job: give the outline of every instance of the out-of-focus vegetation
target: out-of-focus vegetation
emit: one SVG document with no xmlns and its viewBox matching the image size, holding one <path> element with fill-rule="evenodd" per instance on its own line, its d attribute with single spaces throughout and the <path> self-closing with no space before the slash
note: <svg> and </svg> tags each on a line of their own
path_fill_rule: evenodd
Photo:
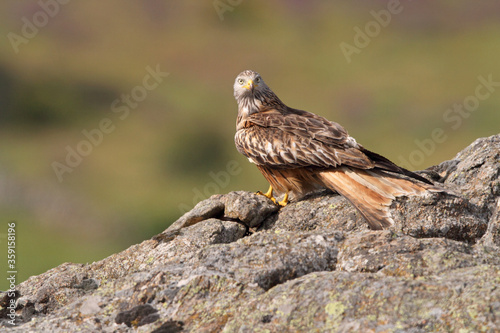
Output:
<svg viewBox="0 0 500 333">
<path fill-rule="evenodd" d="M 353 53 L 349 64 L 340 47 L 343 42 L 355 46 L 355 26 L 364 31 L 368 23 L 375 20 L 372 13 L 387 9 L 387 1 L 242 1 L 236 6 L 237 1 L 72 1 L 54 8 L 55 0 L 3 1 L 0 5 L 0 33 L 3 37 L 0 52 L 0 209 L 2 253 L 6 253 L 7 221 L 17 221 L 17 283 L 66 261 L 92 262 L 159 233 L 196 202 L 216 192 L 223 193 L 233 190 L 262 190 L 268 187 L 258 170 L 237 153 L 233 141 L 236 107 L 232 94 L 233 79 L 241 70 L 250 69 L 258 70 L 269 85 L 287 105 L 317 113 L 342 124 L 363 145 L 399 163 L 410 160 L 410 169 L 422 169 L 449 158 L 476 138 L 498 133 L 500 128 L 500 86 L 455 125 L 444 118 L 446 111 L 475 93 L 481 76 L 500 82 L 500 4 L 495 1 L 400 1 L 401 12 L 390 16 L 390 22 L 372 31 L 369 44 Z M 87 138 L 82 132 L 97 129 L 106 117 L 114 128 L 89 148 L 78 165 L 58 179 L 52 162 L 65 163 L 69 149 L 77 149 Z M 26 21 L 43 23 L 42 2 L 53 12 L 34 35 L 14 47 L 11 32 L 23 37 Z M 150 68 L 170 73 L 145 96 L 137 94 Z M 447 139 L 422 149 L 415 141 L 428 143 L 437 127 Z M 130 105 L 122 100 L 123 96 L 133 93 L 141 98 Z M 128 108 L 129 113 L 115 112 L 119 106 Z M 0 280 L 0 289 L 6 285 L 6 280 Z"/>
</svg>

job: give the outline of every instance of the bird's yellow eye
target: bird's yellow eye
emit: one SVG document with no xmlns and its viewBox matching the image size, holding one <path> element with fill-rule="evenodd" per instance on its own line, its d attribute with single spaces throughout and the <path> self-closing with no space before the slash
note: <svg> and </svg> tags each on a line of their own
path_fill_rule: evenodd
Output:
<svg viewBox="0 0 500 333">
<path fill-rule="evenodd" d="M 238 83 L 241 85 L 243 85 L 245 81 L 241 78 L 239 80 L 238 78 Z"/>
<path fill-rule="evenodd" d="M 257 77 L 255 80 L 256 83 L 259 83 L 261 81 L 261 77 Z"/>
</svg>

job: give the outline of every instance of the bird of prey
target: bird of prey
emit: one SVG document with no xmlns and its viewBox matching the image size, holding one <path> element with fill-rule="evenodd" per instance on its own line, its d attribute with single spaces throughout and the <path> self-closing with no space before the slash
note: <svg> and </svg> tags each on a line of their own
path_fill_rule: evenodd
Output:
<svg viewBox="0 0 500 333">
<path fill-rule="evenodd" d="M 339 193 L 352 203 L 366 220 L 372 229 L 382 229 L 391 226 L 394 222 L 389 211 L 389 207 L 395 197 L 414 195 L 423 195 L 428 192 L 443 192 L 442 188 L 435 186 L 426 178 L 396 165 L 386 158 L 366 149 L 352 138 L 342 126 L 315 114 L 286 106 L 267 85 L 257 71 L 245 70 L 237 76 L 234 85 L 234 95 L 238 105 L 235 140 L 237 150 L 255 164 L 270 184 L 269 190 L 264 195 L 282 206 L 286 205 L 290 194 L 297 199 L 314 190 L 328 188 Z M 277 202 L 273 195 L 273 191 L 284 195 L 283 201 Z"/>
</svg>

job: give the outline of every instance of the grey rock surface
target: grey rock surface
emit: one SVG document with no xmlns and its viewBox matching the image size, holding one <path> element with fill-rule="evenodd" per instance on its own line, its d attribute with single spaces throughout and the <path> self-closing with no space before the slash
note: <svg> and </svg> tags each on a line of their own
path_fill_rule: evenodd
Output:
<svg viewBox="0 0 500 333">
<path fill-rule="evenodd" d="M 93 264 L 65 263 L 38 276 L 34 276 L 17 286 L 15 327 L 8 323 L 8 294 L 0 294 L 0 314 L 2 328 L 20 332 L 98 332 L 435 332 L 499 332 L 500 321 L 500 135 L 477 140 L 451 160 L 429 169 L 425 172 L 455 191 L 459 195 L 441 194 L 397 199 L 391 207 L 395 225 L 388 230 L 372 231 L 353 207 L 342 196 L 326 191 L 321 191 L 280 209 L 265 197 L 247 192 L 234 192 L 224 195 L 215 195 L 201 202 L 159 235 Z"/>
</svg>

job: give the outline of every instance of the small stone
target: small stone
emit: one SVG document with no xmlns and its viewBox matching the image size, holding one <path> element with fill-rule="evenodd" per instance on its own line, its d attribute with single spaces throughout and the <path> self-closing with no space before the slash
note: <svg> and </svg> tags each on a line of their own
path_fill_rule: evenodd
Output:
<svg viewBox="0 0 500 333">
<path fill-rule="evenodd" d="M 102 298 L 98 296 L 89 296 L 83 303 L 80 308 L 80 313 L 83 315 L 93 315 L 101 311 L 100 303 L 102 300 Z"/>
</svg>

